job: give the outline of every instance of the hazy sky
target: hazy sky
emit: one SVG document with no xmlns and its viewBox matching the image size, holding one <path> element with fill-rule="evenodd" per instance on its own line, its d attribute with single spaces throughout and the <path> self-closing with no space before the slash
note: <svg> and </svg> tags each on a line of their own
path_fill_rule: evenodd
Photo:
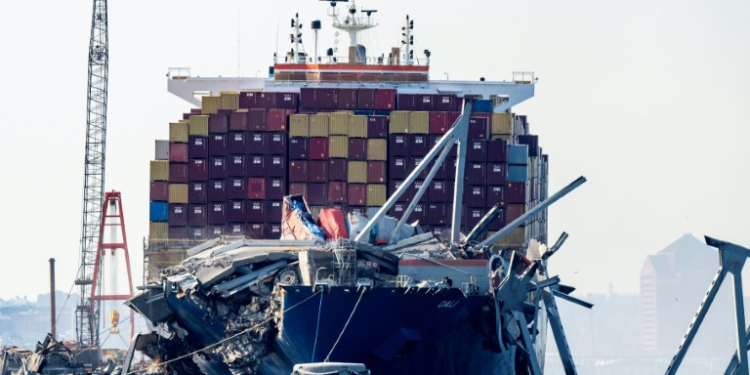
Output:
<svg viewBox="0 0 750 375">
<path fill-rule="evenodd" d="M 380 9 L 376 16 L 381 26 L 363 40 L 371 52 L 386 53 L 399 43 L 400 27 L 407 13 L 415 20 L 415 51 L 432 50 L 431 77 L 473 80 L 483 76 L 490 80 L 511 79 L 511 71 L 534 71 L 540 78 L 535 97 L 514 109 L 529 116 L 531 128 L 550 157 L 551 191 L 555 191 L 581 174 L 590 182 L 550 209 L 550 236 L 553 240 L 563 230 L 572 234 L 563 252 L 555 257 L 550 270 L 585 292 L 605 291 L 610 280 L 620 292 L 636 292 L 643 258 L 663 248 L 688 230 L 698 236 L 708 234 L 750 247 L 750 168 L 746 167 L 750 134 L 747 109 L 750 98 L 750 4 L 746 1 L 463 1 L 360 1 L 360 5 Z M 0 6 L 0 69 L 4 74 L 0 100 L 0 118 L 4 139 L 0 152 L 0 200 L 3 244 L 0 265 L 0 298 L 47 292 L 47 258 L 58 258 L 58 288 L 68 291 L 78 266 L 85 131 L 88 39 L 90 31 L 91 1 L 67 2 L 44 0 L 33 2 L 8 2 Z M 194 76 L 238 75 L 238 35 L 241 76 L 264 75 L 276 49 L 288 49 L 289 18 L 299 11 L 308 52 L 313 47 L 309 21 L 322 19 L 321 49 L 332 46 L 332 32 L 324 3 L 312 0 L 256 1 L 110 1 L 110 81 L 106 190 L 117 189 L 123 193 L 131 255 L 137 281 L 142 277 L 142 240 L 148 229 L 148 161 L 153 158 L 153 139 L 167 139 L 169 123 L 191 107 L 165 90 L 167 67 L 191 67 Z"/>
</svg>

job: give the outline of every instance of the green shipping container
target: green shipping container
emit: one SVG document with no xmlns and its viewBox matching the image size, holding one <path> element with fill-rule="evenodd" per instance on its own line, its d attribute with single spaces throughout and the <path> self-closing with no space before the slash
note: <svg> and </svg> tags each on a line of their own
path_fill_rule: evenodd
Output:
<svg viewBox="0 0 750 375">
<path fill-rule="evenodd" d="M 493 248 L 498 249 L 519 248 L 524 246 L 526 242 L 526 230 L 524 227 L 520 227 L 514 229 L 509 233 L 501 238 L 494 244 L 493 243 Z M 487 238 L 488 238 L 496 232 L 488 232 Z"/>
<path fill-rule="evenodd" d="M 200 136 L 208 136 L 209 120 L 209 115 L 191 115 L 189 119 L 189 135 Z"/>
<path fill-rule="evenodd" d="M 371 184 L 367 186 L 367 205 L 370 207 L 380 207 L 384 205 L 386 201 L 386 185 L 382 184 Z"/>
<path fill-rule="evenodd" d="M 363 161 L 348 161 L 348 183 L 367 183 L 368 171 L 368 167 L 367 162 Z"/>
<path fill-rule="evenodd" d="M 309 131 L 310 137 L 329 137 L 329 115 L 324 113 L 318 113 L 318 114 L 310 115 L 309 123 L 310 121 Z"/>
<path fill-rule="evenodd" d="M 309 137 L 310 133 L 310 116 L 306 114 L 295 114 L 290 117 L 290 137 Z"/>
<path fill-rule="evenodd" d="M 347 113 L 337 112 L 330 115 L 330 122 L 329 131 L 330 135 L 348 135 L 349 131 L 349 125 L 350 115 Z"/>
<path fill-rule="evenodd" d="M 189 123 L 185 122 L 177 122 L 175 123 L 170 123 L 170 132 L 169 141 L 173 143 L 187 143 L 189 140 Z"/>
<path fill-rule="evenodd" d="M 372 161 L 387 161 L 387 139 L 368 139 L 367 144 L 367 160 Z"/>
<path fill-rule="evenodd" d="M 150 181 L 169 181 L 169 160 L 159 160 L 155 161 L 150 161 Z"/>
<path fill-rule="evenodd" d="M 348 136 L 331 136 L 329 139 L 329 158 L 348 158 Z"/>
<path fill-rule="evenodd" d="M 361 115 L 357 115 L 349 117 L 349 125 L 348 134 L 350 138 L 367 138 L 368 133 L 367 129 L 368 123 L 368 117 Z"/>
<path fill-rule="evenodd" d="M 389 134 L 407 134 L 409 127 L 410 115 L 410 111 L 392 111 L 390 115 Z"/>
<path fill-rule="evenodd" d="M 169 184 L 169 198 L 168 203 L 181 203 L 188 204 L 188 184 Z"/>
<path fill-rule="evenodd" d="M 413 134 L 429 134 L 429 112 L 423 111 L 418 111 L 416 112 L 411 112 L 409 122 L 408 129 L 408 133 Z"/>
</svg>

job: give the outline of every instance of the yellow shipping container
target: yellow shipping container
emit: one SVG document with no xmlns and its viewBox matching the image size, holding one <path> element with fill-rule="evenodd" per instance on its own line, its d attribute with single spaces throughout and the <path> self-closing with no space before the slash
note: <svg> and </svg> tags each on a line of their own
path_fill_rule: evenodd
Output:
<svg viewBox="0 0 750 375">
<path fill-rule="evenodd" d="M 329 139 L 329 158 L 348 158 L 348 136 L 331 136 Z"/>
<path fill-rule="evenodd" d="M 513 134 L 513 126 L 511 126 L 513 118 L 512 113 L 503 112 L 499 113 L 493 113 L 491 123 L 491 135 L 509 135 Z"/>
<path fill-rule="evenodd" d="M 290 117 L 290 136 L 295 137 L 309 137 L 310 133 L 310 116 L 306 114 L 295 114 Z"/>
<path fill-rule="evenodd" d="M 389 134 L 407 134 L 409 127 L 410 115 L 410 111 L 392 111 L 390 117 L 389 130 Z"/>
<path fill-rule="evenodd" d="M 367 160 L 372 161 L 387 161 L 387 151 L 388 145 L 386 139 L 368 139 L 367 144 Z"/>
<path fill-rule="evenodd" d="M 169 160 L 157 160 L 150 162 L 150 181 L 169 181 Z"/>
<path fill-rule="evenodd" d="M 204 136 L 208 136 L 209 120 L 209 115 L 191 115 L 189 121 L 189 135 Z"/>
<path fill-rule="evenodd" d="M 309 131 L 310 137 L 329 137 L 329 118 L 328 114 L 322 113 L 318 113 L 309 116 Z"/>
<path fill-rule="evenodd" d="M 160 241 L 164 241 L 168 240 L 168 223 L 164 222 L 151 222 L 149 230 L 149 242 Z"/>
<path fill-rule="evenodd" d="M 370 207 L 380 207 L 384 205 L 386 201 L 386 185 L 382 184 L 371 184 L 367 186 L 367 205 Z"/>
<path fill-rule="evenodd" d="M 188 204 L 188 184 L 169 184 L 169 203 L 181 203 Z"/>
<path fill-rule="evenodd" d="M 239 109 L 239 92 L 220 92 L 220 109 L 226 109 L 235 110 Z"/>
<path fill-rule="evenodd" d="M 350 115 L 347 113 L 335 112 L 337 113 L 331 113 L 330 116 L 329 135 L 348 135 L 349 125 L 349 121 Z"/>
<path fill-rule="evenodd" d="M 408 129 L 408 133 L 413 134 L 429 134 L 429 112 L 423 111 L 414 111 L 416 112 L 411 112 L 409 122 Z"/>
<path fill-rule="evenodd" d="M 368 124 L 368 117 L 361 115 L 357 115 L 349 117 L 349 125 L 348 134 L 350 138 L 367 138 L 368 134 L 367 128 Z"/>
<path fill-rule="evenodd" d="M 189 140 L 189 123 L 181 122 L 175 123 L 170 123 L 170 132 L 169 141 L 173 143 L 187 143 Z"/>
<path fill-rule="evenodd" d="M 201 114 L 205 115 L 214 114 L 218 113 L 218 109 L 220 108 L 221 104 L 221 97 L 217 96 L 216 97 L 212 96 L 203 96 L 202 101 Z"/>
<path fill-rule="evenodd" d="M 348 183 L 367 183 L 368 169 L 367 162 L 363 161 L 348 161 Z"/>
</svg>

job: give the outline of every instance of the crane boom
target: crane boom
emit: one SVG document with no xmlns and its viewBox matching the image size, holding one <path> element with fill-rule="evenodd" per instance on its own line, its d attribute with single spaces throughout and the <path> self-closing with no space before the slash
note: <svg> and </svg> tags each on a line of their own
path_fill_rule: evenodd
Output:
<svg viewBox="0 0 750 375">
<path fill-rule="evenodd" d="M 82 220 L 80 248 L 80 266 L 75 284 L 80 285 L 80 299 L 76 311 L 76 331 L 78 348 L 98 347 L 99 343 L 98 325 L 99 315 L 99 302 L 91 299 L 91 295 L 99 237 L 102 209 L 105 177 L 106 131 L 108 84 L 108 16 L 106 0 L 93 0 L 93 7 L 88 61 L 88 80 L 86 144 Z"/>
</svg>

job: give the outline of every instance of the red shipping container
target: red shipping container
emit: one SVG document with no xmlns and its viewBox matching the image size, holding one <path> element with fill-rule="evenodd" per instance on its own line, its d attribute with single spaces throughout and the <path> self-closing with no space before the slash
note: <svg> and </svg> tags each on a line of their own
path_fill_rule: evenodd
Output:
<svg viewBox="0 0 750 375">
<path fill-rule="evenodd" d="M 343 88 L 338 90 L 338 109 L 353 110 L 357 108 L 357 89 L 345 89 Z"/>
<path fill-rule="evenodd" d="M 526 208 L 525 204 L 510 204 L 510 203 L 506 205 L 505 214 L 506 225 L 511 223 L 515 220 L 521 216 L 526 212 Z"/>
<path fill-rule="evenodd" d="M 246 222 L 246 208 L 245 201 L 232 201 L 228 203 L 228 208 L 227 218 L 228 222 L 233 223 L 242 223 Z"/>
<path fill-rule="evenodd" d="M 248 172 L 248 168 L 247 156 L 243 155 L 233 155 L 228 157 L 227 173 L 229 177 L 246 177 Z"/>
<path fill-rule="evenodd" d="M 155 181 L 150 183 L 150 194 L 149 196 L 151 201 L 168 201 L 169 191 L 169 183 L 164 181 Z"/>
<path fill-rule="evenodd" d="M 208 170 L 210 179 L 227 179 L 227 161 L 226 157 L 211 157 L 209 160 Z"/>
<path fill-rule="evenodd" d="M 188 225 L 193 226 L 204 226 L 208 224 L 207 215 L 207 205 L 202 205 L 190 204 L 188 208 Z"/>
<path fill-rule="evenodd" d="M 307 190 L 308 194 L 305 198 L 309 205 L 320 206 L 328 204 L 328 183 L 309 183 L 307 186 Z"/>
<path fill-rule="evenodd" d="M 248 118 L 248 111 L 235 111 L 231 113 L 229 121 L 229 131 L 249 131 Z"/>
<path fill-rule="evenodd" d="M 447 112 L 447 116 L 446 114 L 447 120 L 446 119 L 448 128 L 452 127 L 456 122 L 461 115 L 461 114 L 460 110 L 459 112 L 454 111 L 452 112 Z"/>
<path fill-rule="evenodd" d="M 210 181 L 207 186 L 208 188 L 208 202 L 222 202 L 227 200 L 227 196 L 226 181 L 222 180 L 217 180 L 215 181 Z"/>
<path fill-rule="evenodd" d="M 487 117 L 482 117 L 472 116 L 469 121 L 469 125 L 468 134 L 469 139 L 481 139 L 485 140 L 489 138 L 489 121 Z"/>
<path fill-rule="evenodd" d="M 277 94 L 277 107 L 280 108 L 293 110 L 297 110 L 298 106 L 298 99 L 299 95 L 296 93 L 290 92 L 284 93 L 286 92 L 281 92 Z"/>
<path fill-rule="evenodd" d="M 188 163 L 188 151 L 189 145 L 182 143 L 170 143 L 169 160 L 170 162 L 183 163 Z"/>
<path fill-rule="evenodd" d="M 247 202 L 246 206 L 247 216 L 247 222 L 252 223 L 264 223 L 266 220 L 266 201 L 262 200 L 251 200 Z"/>
<path fill-rule="evenodd" d="M 367 139 L 361 138 L 349 138 L 348 151 L 349 160 L 358 161 L 363 161 L 367 160 Z"/>
<path fill-rule="evenodd" d="M 206 204 L 208 197 L 208 191 L 207 182 L 190 182 L 188 188 L 188 202 L 192 204 L 197 203 Z"/>
<path fill-rule="evenodd" d="M 393 207 L 388 211 L 388 215 L 400 220 L 403 216 L 404 212 L 405 212 L 408 205 L 407 203 L 398 203 L 398 202 L 393 205 Z"/>
<path fill-rule="evenodd" d="M 469 162 L 479 162 L 483 163 L 487 161 L 487 141 L 479 140 L 469 140 L 468 144 L 466 156 L 466 160 Z"/>
<path fill-rule="evenodd" d="M 367 184 L 348 184 L 347 200 L 347 204 L 351 206 L 367 206 L 367 200 L 366 202 L 367 192 Z"/>
<path fill-rule="evenodd" d="M 227 134 L 209 134 L 209 156 L 226 156 L 228 153 L 227 138 Z"/>
<path fill-rule="evenodd" d="M 248 178 L 248 198 L 252 200 L 266 200 L 266 178 Z"/>
<path fill-rule="evenodd" d="M 266 177 L 266 156 L 258 155 L 248 155 L 248 162 L 247 177 Z"/>
<path fill-rule="evenodd" d="M 225 203 L 215 203 L 208 204 L 209 207 L 208 218 L 210 225 L 219 225 L 224 226 L 227 222 L 227 208 Z"/>
<path fill-rule="evenodd" d="M 231 223 L 226 225 L 224 229 L 224 234 L 228 236 L 237 236 L 235 237 L 244 236 L 245 234 L 245 229 L 246 225 L 241 223 Z"/>
<path fill-rule="evenodd" d="M 328 166 L 329 162 L 324 160 L 312 160 L 308 162 L 307 170 L 308 168 L 307 177 L 308 179 L 304 182 L 327 182 L 329 177 L 328 172 Z"/>
<path fill-rule="evenodd" d="M 307 198 L 307 184 L 305 183 L 290 183 L 289 188 L 289 195 L 300 195 L 306 198 Z"/>
<path fill-rule="evenodd" d="M 328 203 L 331 204 L 336 203 L 340 203 L 345 204 L 347 201 L 347 182 L 342 182 L 336 181 L 338 182 L 329 182 L 328 187 Z"/>
<path fill-rule="evenodd" d="M 227 133 L 229 129 L 229 118 L 228 114 L 222 113 L 215 114 L 209 114 L 209 134 L 216 133 Z"/>
<path fill-rule="evenodd" d="M 283 206 L 282 201 L 278 200 L 272 201 L 266 201 L 266 223 L 281 223 Z"/>
<path fill-rule="evenodd" d="M 319 109 L 338 109 L 338 89 L 334 88 L 319 88 L 317 92 L 317 100 Z"/>
<path fill-rule="evenodd" d="M 473 185 L 485 185 L 487 182 L 487 168 L 486 164 L 482 163 L 467 163 L 466 168 L 466 180 L 468 184 Z"/>
<path fill-rule="evenodd" d="M 453 197 L 448 195 L 448 183 L 444 181 L 439 181 L 433 180 L 429 187 L 429 202 L 442 203 L 451 202 Z"/>
<path fill-rule="evenodd" d="M 308 146 L 309 156 L 310 160 L 327 160 L 329 153 L 329 138 L 309 138 L 309 148 Z"/>
<path fill-rule="evenodd" d="M 287 110 L 283 109 L 269 109 L 268 114 L 267 124 L 268 124 L 267 130 L 270 132 L 281 132 L 287 130 Z"/>
<path fill-rule="evenodd" d="M 505 194 L 505 198 L 508 203 L 519 204 L 524 204 L 528 201 L 527 190 L 527 184 L 524 182 L 510 182 L 506 185 Z"/>
<path fill-rule="evenodd" d="M 430 149 L 429 139 L 427 135 L 415 134 L 406 135 L 409 142 L 409 145 L 408 145 L 410 156 L 415 156 L 422 157 L 426 156 Z"/>
<path fill-rule="evenodd" d="M 328 162 L 328 181 L 348 181 L 348 159 L 330 159 Z"/>
<path fill-rule="evenodd" d="M 280 224 L 270 223 L 266 223 L 264 227 L 264 234 L 263 238 L 266 239 L 280 239 L 281 237 L 281 226 Z"/>
<path fill-rule="evenodd" d="M 377 90 L 376 94 L 375 109 L 378 110 L 386 110 L 391 111 L 396 109 L 396 89 L 381 89 L 383 88 Z"/>
<path fill-rule="evenodd" d="M 169 226 L 180 227 L 184 227 L 188 225 L 188 208 L 186 204 L 169 204 L 168 219 Z"/>
<path fill-rule="evenodd" d="M 300 183 L 304 183 L 308 181 L 308 162 L 303 160 L 292 160 L 289 164 L 289 181 L 292 183 L 298 182 Z"/>
<path fill-rule="evenodd" d="M 389 143 L 388 148 L 389 156 L 410 156 L 408 138 L 406 134 L 393 134 L 388 139 Z"/>
<path fill-rule="evenodd" d="M 497 204 L 501 207 L 505 206 L 506 201 L 505 200 L 504 192 L 505 188 L 504 186 L 487 186 L 487 207 L 493 206 Z"/>
<path fill-rule="evenodd" d="M 406 111 L 417 111 L 417 95 L 411 94 L 398 94 L 398 109 Z"/>
<path fill-rule="evenodd" d="M 184 227 L 174 227 L 170 226 L 168 231 L 168 235 L 170 239 L 174 240 L 175 239 L 187 239 L 188 237 L 188 228 Z"/>
<path fill-rule="evenodd" d="M 246 236 L 251 239 L 264 239 L 263 232 L 264 228 L 264 224 L 262 223 L 252 223 L 247 225 L 246 230 Z"/>
<path fill-rule="evenodd" d="M 326 239 L 332 240 L 336 240 L 340 238 L 348 238 L 348 233 L 346 227 L 346 223 L 343 212 L 340 210 L 327 208 L 322 210 L 318 216 L 318 224 L 323 231 Z"/>
<path fill-rule="evenodd" d="M 239 107 L 245 109 L 258 108 L 258 102 L 259 92 L 241 92 L 240 95 Z"/>
<path fill-rule="evenodd" d="M 268 153 L 272 155 L 287 155 L 287 142 L 288 134 L 281 132 L 282 133 L 276 132 L 278 133 L 271 133 L 269 136 Z"/>
<path fill-rule="evenodd" d="M 189 171 L 188 164 L 184 163 L 170 163 L 169 168 L 169 181 L 173 183 L 187 183 L 189 180 Z"/>
<path fill-rule="evenodd" d="M 308 159 L 308 139 L 301 137 L 291 137 L 288 142 L 289 144 L 289 152 L 288 154 L 290 159 L 295 160 Z"/>
<path fill-rule="evenodd" d="M 435 111 L 454 111 L 457 106 L 458 101 L 455 95 L 435 95 Z"/>
<path fill-rule="evenodd" d="M 247 140 L 248 136 L 248 133 L 240 132 L 234 132 L 229 134 L 228 139 L 228 154 L 241 155 L 247 154 L 248 148 L 248 144 Z"/>
<path fill-rule="evenodd" d="M 387 181 L 387 167 L 386 162 L 382 161 L 368 161 L 368 183 L 373 184 L 385 184 Z"/>
<path fill-rule="evenodd" d="M 268 127 L 268 111 L 265 109 L 252 109 L 248 111 L 248 127 L 250 131 L 267 131 Z"/>
<path fill-rule="evenodd" d="M 273 92 L 261 92 L 258 96 L 258 103 L 257 103 L 260 108 L 264 108 L 268 109 L 277 108 L 277 93 Z"/>
<path fill-rule="evenodd" d="M 368 138 L 388 138 L 388 116 L 368 116 Z"/>
<path fill-rule="evenodd" d="M 487 142 L 487 161 L 491 163 L 503 163 L 507 162 L 507 141 L 499 139 L 497 140 L 491 140 Z"/>
<path fill-rule="evenodd" d="M 357 105 L 357 109 L 364 110 L 372 110 L 376 109 L 376 101 L 377 89 L 359 89 L 358 92 Z"/>
<path fill-rule="evenodd" d="M 487 169 L 487 185 L 507 185 L 507 164 L 501 163 L 489 163 Z"/>
<path fill-rule="evenodd" d="M 485 208 L 487 204 L 486 193 L 486 186 L 466 186 L 464 189 L 465 194 L 464 198 L 466 202 L 468 207 L 477 208 Z"/>
<path fill-rule="evenodd" d="M 301 88 L 300 103 L 300 108 L 314 109 L 319 109 L 318 101 L 317 97 L 318 89 L 314 88 Z"/>
<path fill-rule="evenodd" d="M 447 121 L 448 121 L 447 112 L 431 112 L 429 120 L 429 130 L 430 134 L 442 134 L 446 133 L 450 126 Z"/>
<path fill-rule="evenodd" d="M 208 138 L 201 136 L 189 136 L 189 145 L 188 152 L 189 158 L 202 158 L 204 159 L 208 157 Z"/>
<path fill-rule="evenodd" d="M 208 161 L 204 159 L 191 159 L 189 163 L 189 169 L 188 173 L 189 181 L 208 181 Z"/>
<path fill-rule="evenodd" d="M 228 199 L 233 200 L 242 200 L 247 199 L 248 195 L 247 184 L 247 178 L 231 178 L 227 180 L 227 191 Z"/>
<path fill-rule="evenodd" d="M 270 177 L 266 179 L 266 199 L 271 200 L 282 200 L 286 194 L 286 190 L 287 186 L 284 178 L 272 178 Z"/>
<path fill-rule="evenodd" d="M 247 140 L 248 144 L 247 150 L 248 154 L 255 155 L 264 155 L 268 154 L 269 134 L 267 133 L 255 132 L 251 134 L 250 132 Z"/>
</svg>

